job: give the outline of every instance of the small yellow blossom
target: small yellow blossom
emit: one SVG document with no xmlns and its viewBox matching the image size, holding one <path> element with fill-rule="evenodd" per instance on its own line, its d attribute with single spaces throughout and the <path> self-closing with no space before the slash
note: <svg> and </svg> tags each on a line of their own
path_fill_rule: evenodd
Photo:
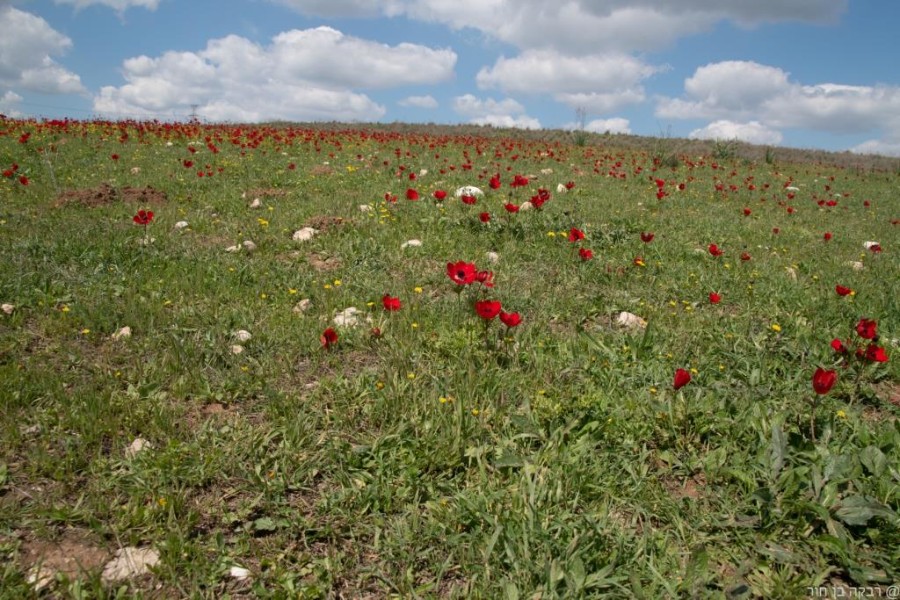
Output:
<svg viewBox="0 0 900 600">
<path fill-rule="evenodd" d="M 771 329 L 776 332 L 781 332 L 782 329 L 780 325 L 776 323 L 771 325 Z"/>
<path fill-rule="evenodd" d="M 336 279 L 333 281 L 333 285 L 336 287 L 338 287 L 342 285 L 342 281 L 340 279 Z"/>
<path fill-rule="evenodd" d="M 377 390 L 381 390 L 384 389 L 385 386 L 384 382 L 380 381 L 375 382 L 375 386 Z"/>
<path fill-rule="evenodd" d="M 695 368 L 691 368 L 690 371 L 693 375 L 698 375 L 699 373 L 699 371 Z"/>
<path fill-rule="evenodd" d="M 372 301 L 368 301 L 370 302 L 367 302 L 367 307 L 372 307 L 376 304 Z"/>
<path fill-rule="evenodd" d="M 166 498 L 162 497 L 160 498 L 159 498 L 157 502 L 160 507 L 164 508 L 167 506 L 167 502 Z"/>
<path fill-rule="evenodd" d="M 85 328 L 81 330 L 81 334 L 86 335 L 90 333 L 91 331 L 90 329 L 86 328 Z"/>
<path fill-rule="evenodd" d="M 290 295 L 294 295 L 297 294 L 298 290 L 294 288 L 289 288 L 288 292 Z"/>
<path fill-rule="evenodd" d="M 556 234 L 554 231 L 549 231 L 547 234 L 548 237 L 553 238 L 557 235 Z"/>
<path fill-rule="evenodd" d="M 836 413 L 836 417 L 841 419 L 845 419 L 847 418 L 847 414 L 842 410 L 838 410 Z"/>
<path fill-rule="evenodd" d="M 471 411 L 471 414 L 474 416 L 478 416 L 480 413 L 479 409 L 475 408 L 474 407 Z"/>
<path fill-rule="evenodd" d="M 725 269 L 730 269 L 731 267 L 730 263 L 725 263 L 724 266 Z"/>
<path fill-rule="evenodd" d="M 328 289 L 332 289 L 332 285 L 327 283 L 323 285 L 323 288 L 327 290 Z"/>
<path fill-rule="evenodd" d="M 408 372 L 407 375 L 407 379 L 412 380 L 413 380 L 416 378 L 416 374 L 412 372 Z"/>
<path fill-rule="evenodd" d="M 261 299 L 265 299 L 267 298 L 267 294 L 265 293 L 260 293 L 260 297 Z"/>
<path fill-rule="evenodd" d="M 650 388 L 650 394 L 655 394 L 658 390 L 654 387 Z"/>
<path fill-rule="evenodd" d="M 268 220 L 261 218 L 257 218 L 258 224 L 262 227 L 268 227 L 269 223 Z"/>
<path fill-rule="evenodd" d="M 67 305 L 63 305 L 61 309 L 62 313 L 66 313 L 70 312 L 70 307 Z"/>
<path fill-rule="evenodd" d="M 419 325 L 417 322 L 413 322 L 411 325 L 412 328 L 414 329 L 418 329 Z"/>
<path fill-rule="evenodd" d="M 414 292 L 418 294 L 420 294 L 423 292 L 423 288 L 418 286 L 414 288 Z"/>
</svg>

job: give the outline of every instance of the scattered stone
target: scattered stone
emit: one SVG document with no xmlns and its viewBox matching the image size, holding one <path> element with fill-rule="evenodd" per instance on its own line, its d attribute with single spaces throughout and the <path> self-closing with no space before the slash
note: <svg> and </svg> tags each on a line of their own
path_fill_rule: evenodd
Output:
<svg viewBox="0 0 900 600">
<path fill-rule="evenodd" d="M 647 325 L 646 320 L 632 313 L 623 311 L 618 315 L 616 323 L 622 326 L 631 329 L 645 329 Z"/>
<path fill-rule="evenodd" d="M 28 584 L 32 586 L 35 591 L 39 592 L 49 587 L 55 580 L 56 573 L 50 568 L 43 566 L 36 565 L 30 569 L 26 580 Z"/>
<path fill-rule="evenodd" d="M 785 188 L 788 191 L 795 191 L 793 192 L 800 191 L 800 190 L 798 187 L 794 186 L 789 186 Z"/>
<path fill-rule="evenodd" d="M 259 208 L 261 207 L 262 203 L 260 199 L 261 198 L 256 198 L 250 203 L 249 207 L 254 209 Z"/>
<path fill-rule="evenodd" d="M 117 551 L 114 558 L 105 565 L 101 577 L 104 583 L 116 582 L 150 573 L 150 569 L 159 564 L 159 552 L 150 548 L 125 547 Z"/>
<path fill-rule="evenodd" d="M 111 335 L 112 339 L 118 341 L 118 340 L 130 338 L 132 334 L 132 329 L 128 326 L 124 326 Z"/>
<path fill-rule="evenodd" d="M 239 342 L 245 342 L 251 339 L 252 336 L 251 333 L 245 330 L 239 330 L 234 333 L 234 338 Z"/>
<path fill-rule="evenodd" d="M 257 246 L 253 241 L 249 240 L 246 240 L 242 242 L 242 244 L 243 248 L 247 250 L 248 252 L 252 252 L 256 250 Z"/>
<path fill-rule="evenodd" d="M 186 221 L 181 221 L 175 223 L 174 228 L 179 230 L 187 228 L 190 224 Z"/>
<path fill-rule="evenodd" d="M 554 172 L 552 168 L 544 168 L 539 172 L 543 175 L 549 175 L 553 173 Z"/>
<path fill-rule="evenodd" d="M 798 276 L 797 273 L 796 269 L 792 267 L 787 267 L 786 270 L 788 277 L 794 281 L 797 281 Z"/>
<path fill-rule="evenodd" d="M 293 308 L 293 312 L 298 314 L 305 312 L 309 309 L 311 305 L 311 301 L 308 297 L 299 301 Z"/>
<path fill-rule="evenodd" d="M 415 239 L 411 239 L 413 240 L 408 240 L 408 241 L 401 244 L 401 249 L 405 249 L 408 247 L 419 247 L 423 246 L 421 240 Z"/>
<path fill-rule="evenodd" d="M 40 433 L 42 429 L 39 424 L 29 426 L 20 428 L 20 433 L 24 436 L 30 435 L 34 435 Z"/>
<path fill-rule="evenodd" d="M 848 264 L 853 270 L 860 271 L 864 269 L 864 265 L 862 262 L 858 261 L 850 261 Z"/>
<path fill-rule="evenodd" d="M 336 326 L 343 327 L 354 327 L 360 325 L 360 316 L 363 313 L 355 307 L 351 306 L 343 310 L 334 317 L 333 322 Z M 365 321 L 371 323 L 371 317 L 367 317 Z"/>
<path fill-rule="evenodd" d="M 483 196 L 484 192 L 479 188 L 475 186 L 468 185 L 459 188 L 456 190 L 455 195 L 456 197 L 469 196 Z"/>
<path fill-rule="evenodd" d="M 487 251 L 485 255 L 486 258 L 490 263 L 495 264 L 499 262 L 500 258 L 499 254 L 495 252 L 491 251 Z"/>
<path fill-rule="evenodd" d="M 130 171 L 132 175 L 136 175 L 140 173 L 141 172 L 141 168 L 136 166 L 130 169 Z"/>
<path fill-rule="evenodd" d="M 238 355 L 244 352 L 244 348 L 243 346 L 239 344 L 236 344 L 231 346 L 231 350 L 232 354 Z"/>
<path fill-rule="evenodd" d="M 529 201 L 524 201 L 520 206 L 519 212 L 522 212 L 527 211 L 532 209 L 533 207 L 532 203 Z"/>
<path fill-rule="evenodd" d="M 131 459 L 135 457 L 142 452 L 150 449 L 154 446 L 147 440 L 138 436 L 126 449 L 125 454 L 126 458 Z"/>
<path fill-rule="evenodd" d="M 420 170 L 418 175 L 419 177 L 423 177 L 428 174 L 428 170 L 423 168 L 423 169 Z"/>
<path fill-rule="evenodd" d="M 365 213 L 373 212 L 374 211 L 374 207 L 370 205 L 366 204 L 362 205 L 359 205 L 359 211 Z"/>
<path fill-rule="evenodd" d="M 301 229 L 296 231 L 295 231 L 292 237 L 293 241 L 307 241 L 317 234 L 318 234 L 318 230 L 311 227 L 305 227 Z"/>
<path fill-rule="evenodd" d="M 0 310 L 2 310 L 5 314 L 9 315 L 13 313 L 15 306 L 12 304 L 6 303 L 2 303 L 4 304 L 0 305 Z"/>
<path fill-rule="evenodd" d="M 240 245 L 233 245 L 225 249 L 226 252 L 233 253 L 240 251 L 241 247 Z"/>
<path fill-rule="evenodd" d="M 568 189 L 563 183 L 559 183 L 557 187 L 557 193 L 565 193 L 569 190 Z"/>
<path fill-rule="evenodd" d="M 231 567 L 229 571 L 229 575 L 233 578 L 239 580 L 247 580 L 250 576 L 250 571 L 243 567 L 235 565 Z"/>
</svg>

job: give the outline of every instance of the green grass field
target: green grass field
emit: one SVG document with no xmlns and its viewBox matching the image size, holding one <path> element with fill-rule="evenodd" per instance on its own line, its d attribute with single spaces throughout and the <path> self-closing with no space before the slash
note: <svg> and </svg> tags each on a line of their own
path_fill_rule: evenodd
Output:
<svg viewBox="0 0 900 600">
<path fill-rule="evenodd" d="M 0 598 L 89 598 L 757 598 L 898 597 L 900 581 L 900 177 L 897 172 L 707 156 L 662 157 L 649 150 L 618 149 L 615 137 L 591 136 L 583 146 L 489 130 L 483 136 L 436 131 L 0 120 L 0 500 Z M 158 560 L 146 573 L 118 579 L 107 568 L 118 549 L 150 550 Z M 448 274 L 448 263 L 473 263 L 482 281 L 456 283 Z M 499 301 L 503 315 L 486 320 L 474 308 L 482 300 Z M 504 205 L 530 203 L 542 187 L 550 193 L 542 207 L 509 212 Z M 485 191 L 468 205 L 454 195 L 465 184 Z M 317 230 L 310 240 L 292 239 L 305 226 Z M 623 311 L 638 316 L 633 325 L 619 323 Z"/>
</svg>

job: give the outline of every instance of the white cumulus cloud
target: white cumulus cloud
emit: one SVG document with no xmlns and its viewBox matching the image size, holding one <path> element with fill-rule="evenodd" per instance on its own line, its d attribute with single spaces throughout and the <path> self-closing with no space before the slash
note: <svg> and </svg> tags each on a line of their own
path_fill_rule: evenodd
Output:
<svg viewBox="0 0 900 600">
<path fill-rule="evenodd" d="M 900 86 L 879 85 L 865 86 L 824 83 L 808 85 L 792 80 L 789 73 L 779 68 L 748 61 L 727 61 L 698 67 L 692 76 L 685 80 L 683 96 L 678 98 L 662 97 L 657 99 L 655 116 L 668 119 L 700 119 L 716 121 L 692 133 L 699 137 L 727 137 L 727 133 L 735 133 L 734 137 L 759 143 L 779 143 L 782 129 L 804 129 L 842 135 L 874 133 L 883 137 L 866 142 L 865 148 L 869 151 L 878 148 L 890 150 L 900 137 Z"/>
<path fill-rule="evenodd" d="M 79 76 L 58 64 L 52 57 L 62 55 L 72 47 L 72 40 L 55 30 L 42 18 L 31 13 L 8 6 L 0 5 L 0 31 L 4 32 L 0 38 L 0 86 L 50 94 L 80 93 L 85 91 Z"/>
<path fill-rule="evenodd" d="M 775 145 L 780 144 L 783 138 L 782 134 L 756 121 L 752 121 L 744 123 L 739 123 L 726 120 L 718 120 L 702 128 L 694 130 L 689 134 L 689 138 L 694 139 L 738 140 L 754 144 L 769 145 Z"/>
<path fill-rule="evenodd" d="M 502 100 L 496 100 L 492 98 L 482 99 L 470 94 L 465 94 L 454 99 L 453 107 L 457 113 L 468 119 L 470 123 L 484 125 L 492 125 L 497 127 L 540 128 L 540 122 L 536 119 L 527 116 L 525 107 L 517 101 L 511 98 L 506 98 Z"/>
<path fill-rule="evenodd" d="M 592 120 L 585 124 L 585 130 L 591 132 L 598 133 L 631 134 L 630 120 L 623 118 L 611 118 L 609 119 L 600 119 Z"/>
<path fill-rule="evenodd" d="M 438 108 L 438 103 L 436 99 L 429 95 L 425 95 L 423 96 L 410 96 L 399 101 L 398 104 L 405 107 L 411 107 L 427 109 Z"/>
<path fill-rule="evenodd" d="M 6 91 L 0 99 L 0 112 L 8 117 L 19 117 L 21 114 L 16 107 L 23 99 L 21 96 L 11 91 Z"/>
<path fill-rule="evenodd" d="M 431 48 L 413 44 L 386 45 L 346 35 L 332 28 L 320 27 L 315 29 L 287 31 L 276 35 L 268 46 L 263 46 L 236 35 L 209 41 L 205 49 L 197 52 L 168 52 L 156 58 L 141 56 L 126 60 L 123 65 L 124 85 L 103 87 L 94 100 L 94 109 L 102 113 L 148 116 L 184 110 L 191 105 L 198 105 L 197 114 L 207 119 L 253 121 L 272 119 L 369 121 L 381 118 L 387 110 L 358 90 L 387 88 L 406 85 L 434 84 L 452 77 L 457 55 L 452 50 Z"/>
</svg>

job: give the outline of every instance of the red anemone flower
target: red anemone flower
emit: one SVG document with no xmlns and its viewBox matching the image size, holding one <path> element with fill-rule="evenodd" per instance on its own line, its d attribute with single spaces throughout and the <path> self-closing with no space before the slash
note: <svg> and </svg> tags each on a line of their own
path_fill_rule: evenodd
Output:
<svg viewBox="0 0 900 600">
<path fill-rule="evenodd" d="M 419 199 L 419 196 L 418 191 L 412 188 L 408 188 L 406 192 L 406 199 L 414 201 Z"/>
<path fill-rule="evenodd" d="M 433 194 L 434 198 L 439 201 L 441 201 L 445 199 L 448 193 L 444 190 L 436 190 Z"/>
<path fill-rule="evenodd" d="M 493 278 L 494 274 L 492 271 L 477 271 L 475 276 L 475 280 L 485 286 L 490 288 L 494 286 L 493 282 Z"/>
<path fill-rule="evenodd" d="M 459 285 L 467 285 L 473 283 L 476 278 L 476 268 L 474 263 L 467 263 L 463 261 L 459 261 L 455 263 L 447 263 L 447 274 L 453 281 Z"/>
<path fill-rule="evenodd" d="M 709 295 L 709 299 L 710 303 L 715 304 L 716 304 L 720 303 L 721 299 L 721 295 L 715 292 L 711 292 Z"/>
<path fill-rule="evenodd" d="M 740 260 L 745 262 L 751 260 L 751 256 L 750 254 L 746 252 L 742 252 L 740 256 Z"/>
<path fill-rule="evenodd" d="M 489 186 L 490 188 L 495 190 L 500 188 L 501 186 L 501 182 L 499 176 L 495 176 L 491 178 L 489 182 Z"/>
<path fill-rule="evenodd" d="M 475 303 L 475 310 L 479 317 L 486 320 L 491 320 L 498 316 L 501 311 L 501 301 L 485 300 L 480 300 Z"/>
<path fill-rule="evenodd" d="M 724 252 L 717 246 L 718 245 L 713 243 L 708 246 L 708 250 L 711 255 L 715 257 L 717 257 L 721 256 Z"/>
<path fill-rule="evenodd" d="M 691 381 L 691 376 L 690 372 L 682 368 L 678 368 L 675 372 L 673 384 L 674 389 L 677 390 L 686 385 Z"/>
<path fill-rule="evenodd" d="M 473 195 L 462 195 L 460 199 L 464 204 L 469 205 L 473 205 L 475 204 L 477 200 L 475 196 Z"/>
<path fill-rule="evenodd" d="M 869 344 L 866 350 L 865 357 L 868 360 L 874 362 L 888 362 L 888 357 L 883 347 L 880 347 L 874 344 Z"/>
<path fill-rule="evenodd" d="M 849 351 L 847 348 L 839 338 L 834 338 L 830 345 L 834 351 L 840 354 L 845 354 Z"/>
<path fill-rule="evenodd" d="M 568 238 L 568 241 L 572 242 L 576 242 L 584 239 L 585 235 L 583 231 L 573 227 L 570 230 Z"/>
<path fill-rule="evenodd" d="M 569 181 L 565 183 L 564 186 L 567 190 L 570 190 L 574 188 L 576 184 L 572 181 Z"/>
<path fill-rule="evenodd" d="M 338 340 L 338 334 L 334 329 L 329 327 L 330 328 L 325 329 L 320 338 L 320 342 L 324 348 L 328 348 L 336 344 Z"/>
<path fill-rule="evenodd" d="M 479 214 L 479 218 L 482 223 L 487 223 L 491 220 L 490 213 L 488 212 L 483 212 Z"/>
<path fill-rule="evenodd" d="M 836 285 L 835 290 L 838 295 L 843 297 L 852 294 L 852 290 L 850 288 L 840 285 Z"/>
<path fill-rule="evenodd" d="M 744 208 L 743 211 L 744 216 L 750 216 L 752 212 L 750 208 Z"/>
<path fill-rule="evenodd" d="M 145 226 L 152 222 L 154 215 L 153 211 L 147 211 L 142 209 L 138 211 L 138 212 L 133 218 L 134 223 Z"/>
<path fill-rule="evenodd" d="M 579 248 L 579 255 L 582 260 L 585 261 L 591 260 L 593 258 L 593 254 L 592 250 L 585 248 Z"/>
<path fill-rule="evenodd" d="M 517 326 L 521 323 L 521 317 L 518 312 L 508 313 L 500 311 L 499 316 L 501 322 L 509 328 Z"/>
<path fill-rule="evenodd" d="M 390 311 L 396 311 L 400 310 L 401 306 L 401 302 L 399 297 L 392 297 L 386 294 L 382 298 L 382 303 L 385 310 Z"/>
<path fill-rule="evenodd" d="M 641 240 L 645 243 L 649 243 L 654 239 L 655 235 L 654 233 L 650 232 L 641 232 L 640 236 Z"/>
<path fill-rule="evenodd" d="M 871 320 L 862 317 L 856 325 L 856 330 L 859 336 L 865 339 L 873 340 L 877 335 L 877 321 Z"/>
<path fill-rule="evenodd" d="M 829 392 L 837 380 L 837 373 L 833 370 L 826 370 L 818 366 L 812 378 L 812 385 L 816 394 L 823 395 Z"/>
<path fill-rule="evenodd" d="M 826 242 L 831 240 L 833 236 L 832 237 L 832 233 L 828 232 L 825 232 L 823 236 L 823 240 L 826 241 Z"/>
<path fill-rule="evenodd" d="M 519 212 L 520 208 L 521 207 L 517 205 L 512 203 L 506 203 L 504 206 L 505 210 L 510 213 L 515 213 Z"/>
</svg>

